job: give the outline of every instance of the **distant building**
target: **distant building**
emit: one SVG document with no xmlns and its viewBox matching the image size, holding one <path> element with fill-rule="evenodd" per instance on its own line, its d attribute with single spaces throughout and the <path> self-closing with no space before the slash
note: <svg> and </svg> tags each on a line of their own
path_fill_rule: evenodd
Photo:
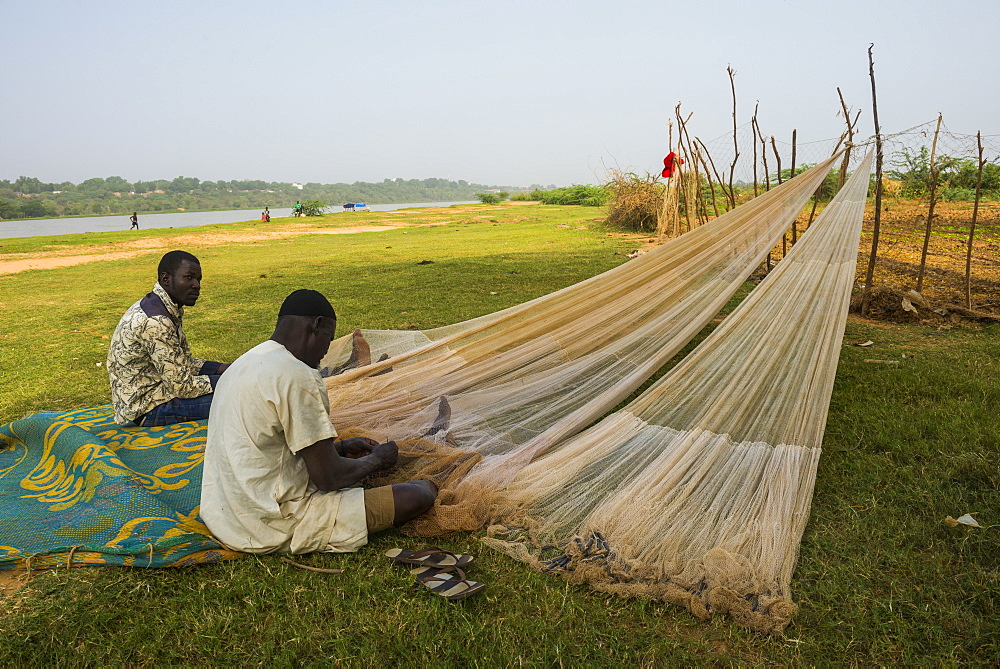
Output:
<svg viewBox="0 0 1000 669">
<path fill-rule="evenodd" d="M 303 185 L 298 183 L 292 183 L 291 186 L 300 190 L 304 189 L 303 188 Z"/>
</svg>

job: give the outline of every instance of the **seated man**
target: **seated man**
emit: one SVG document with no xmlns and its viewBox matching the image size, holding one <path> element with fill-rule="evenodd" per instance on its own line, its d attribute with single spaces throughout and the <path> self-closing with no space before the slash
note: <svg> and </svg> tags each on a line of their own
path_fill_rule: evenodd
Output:
<svg viewBox="0 0 1000 669">
<path fill-rule="evenodd" d="M 228 364 L 193 358 L 183 328 L 184 306 L 194 306 L 199 296 L 202 273 L 198 259 L 188 252 L 177 250 L 163 255 L 158 267 L 158 280 L 151 292 L 130 307 L 125 313 L 114 331 L 107 358 L 107 366 L 116 423 L 123 424 L 133 421 L 138 425 L 151 427 L 207 418 L 215 385 Z"/>
<path fill-rule="evenodd" d="M 401 524 L 430 509 L 438 493 L 433 483 L 423 480 L 369 489 L 354 487 L 372 472 L 394 466 L 398 455 L 395 441 L 381 444 L 361 437 L 340 441 L 330 419 L 328 392 L 317 368 L 328 350 L 336 328 L 336 314 L 324 295 L 312 290 L 296 290 L 283 301 L 272 337 L 239 357 L 219 382 L 211 410 L 205 456 L 200 515 L 214 535 L 232 549 L 256 553 L 350 552 L 367 543 L 368 534 Z"/>
</svg>

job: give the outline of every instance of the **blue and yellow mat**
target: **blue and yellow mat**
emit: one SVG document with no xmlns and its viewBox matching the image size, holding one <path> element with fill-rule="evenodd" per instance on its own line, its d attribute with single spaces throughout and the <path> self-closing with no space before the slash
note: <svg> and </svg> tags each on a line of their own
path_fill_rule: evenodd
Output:
<svg viewBox="0 0 1000 669">
<path fill-rule="evenodd" d="M 114 424 L 110 404 L 62 413 L 37 413 L 0 427 L 0 569 L 41 568 L 54 566 L 113 565 L 144 567 L 184 566 L 235 558 L 244 554 L 226 549 L 216 542 L 198 516 L 207 421 L 188 422 L 164 427 L 122 427 Z"/>
</svg>

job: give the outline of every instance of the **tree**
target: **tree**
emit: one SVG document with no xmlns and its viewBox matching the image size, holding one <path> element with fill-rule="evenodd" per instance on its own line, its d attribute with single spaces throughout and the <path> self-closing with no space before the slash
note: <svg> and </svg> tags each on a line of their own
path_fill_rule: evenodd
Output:
<svg viewBox="0 0 1000 669">
<path fill-rule="evenodd" d="M 107 192 L 106 181 L 102 178 L 96 177 L 84 181 L 79 186 L 79 190 L 90 193 L 100 193 Z"/>
<path fill-rule="evenodd" d="M 302 203 L 302 213 L 306 216 L 319 216 L 324 214 L 328 205 L 320 200 L 310 200 Z"/>
<path fill-rule="evenodd" d="M 35 194 L 43 192 L 45 190 L 44 186 L 40 180 L 33 177 L 19 176 L 13 185 L 15 191 L 26 194 Z M 52 187 L 47 190 L 51 191 Z"/>
<path fill-rule="evenodd" d="M 179 176 L 171 181 L 167 188 L 166 187 L 167 192 L 180 193 L 187 193 L 199 187 L 200 181 L 198 178 L 192 177 L 187 177 Z"/>
<path fill-rule="evenodd" d="M 105 179 L 105 185 L 109 191 L 126 193 L 133 190 L 132 184 L 119 176 L 111 176 Z"/>
<path fill-rule="evenodd" d="M 481 203 L 486 204 L 497 204 L 502 201 L 499 195 L 495 193 L 485 192 L 483 193 L 479 193 L 475 196 Z"/>
<path fill-rule="evenodd" d="M 19 203 L 15 201 L 3 199 L 0 199 L 0 219 L 19 219 L 24 217 L 24 214 Z"/>
</svg>

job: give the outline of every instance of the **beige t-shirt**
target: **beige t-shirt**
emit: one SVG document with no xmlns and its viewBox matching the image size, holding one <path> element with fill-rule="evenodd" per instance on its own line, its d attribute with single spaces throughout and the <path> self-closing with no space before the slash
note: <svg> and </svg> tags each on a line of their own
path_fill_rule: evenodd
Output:
<svg viewBox="0 0 1000 669">
<path fill-rule="evenodd" d="M 214 535 L 230 547 L 253 553 L 289 552 L 304 553 L 316 551 L 343 552 L 354 551 L 368 541 L 363 492 L 359 487 L 321 494 L 310 482 L 304 460 L 296 453 L 321 440 L 338 436 L 329 418 L 329 400 L 320 373 L 298 360 L 279 343 L 269 339 L 242 355 L 224 372 L 217 385 L 209 419 L 200 510 L 202 518 Z"/>
</svg>

